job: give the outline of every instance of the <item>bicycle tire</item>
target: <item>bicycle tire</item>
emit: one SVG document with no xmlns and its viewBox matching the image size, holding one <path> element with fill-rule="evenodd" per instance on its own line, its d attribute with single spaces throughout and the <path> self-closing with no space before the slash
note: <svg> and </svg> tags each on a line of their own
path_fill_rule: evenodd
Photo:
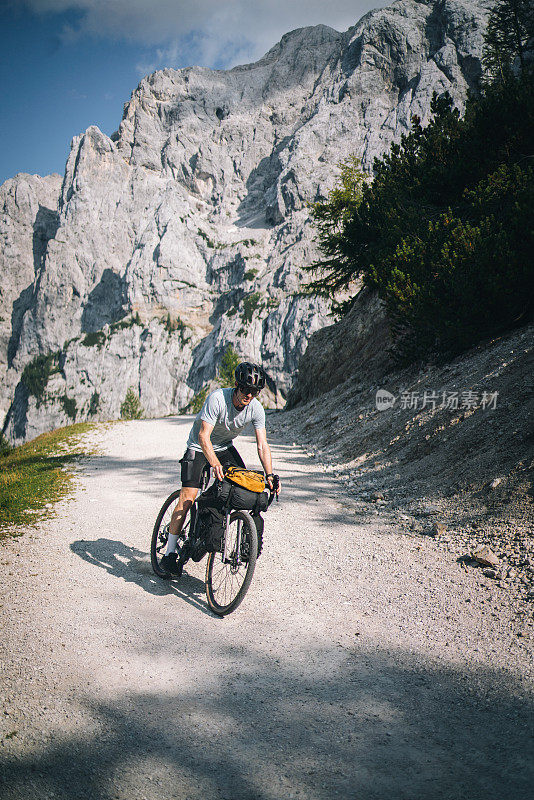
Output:
<svg viewBox="0 0 534 800">
<path fill-rule="evenodd" d="M 159 563 L 165 551 L 168 537 L 168 527 L 172 514 L 180 495 L 180 488 L 171 494 L 164 502 L 157 516 L 152 535 L 151 542 L 151 562 L 154 573 L 159 577 L 165 579 L 169 579 L 173 576 L 160 567 Z M 179 540 L 183 542 L 186 538 L 188 533 L 191 516 L 191 511 L 188 511 L 186 518 Z"/>
<path fill-rule="evenodd" d="M 206 570 L 206 592 L 209 608 L 219 616 L 223 616 L 235 610 L 242 601 L 251 583 L 257 559 L 258 543 L 256 526 L 250 514 L 245 511 L 236 511 L 231 513 L 229 522 L 230 536 L 234 535 L 231 529 L 232 524 L 241 521 L 243 529 L 242 551 L 236 559 L 234 565 L 222 563 L 222 554 L 217 552 L 209 552 Z M 243 568 L 239 576 L 243 581 L 233 580 L 241 567 Z M 235 552 L 230 555 L 235 558 Z"/>
</svg>

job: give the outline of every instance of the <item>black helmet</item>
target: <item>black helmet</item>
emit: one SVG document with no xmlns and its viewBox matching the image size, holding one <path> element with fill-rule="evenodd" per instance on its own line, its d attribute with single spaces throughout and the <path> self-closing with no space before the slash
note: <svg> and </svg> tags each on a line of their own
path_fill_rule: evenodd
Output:
<svg viewBox="0 0 534 800">
<path fill-rule="evenodd" d="M 258 365 L 247 362 L 243 362 L 236 367 L 235 374 L 235 379 L 238 385 L 249 388 L 254 388 L 259 391 L 264 388 L 266 380 L 264 370 Z"/>
</svg>

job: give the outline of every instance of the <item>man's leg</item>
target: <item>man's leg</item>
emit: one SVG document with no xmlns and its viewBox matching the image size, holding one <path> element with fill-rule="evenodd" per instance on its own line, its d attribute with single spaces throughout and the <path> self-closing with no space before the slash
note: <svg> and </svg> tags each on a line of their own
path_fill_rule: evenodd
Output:
<svg viewBox="0 0 534 800">
<path fill-rule="evenodd" d="M 187 514 L 195 500 L 199 489 L 195 487 L 182 487 L 177 505 L 173 511 L 169 528 L 169 532 L 171 536 L 178 537 L 181 532 Z M 174 541 L 174 550 L 176 545 Z"/>
<path fill-rule="evenodd" d="M 180 576 L 182 571 L 183 561 L 179 564 L 177 561 L 177 553 L 176 551 L 178 539 L 181 532 L 187 515 L 197 495 L 198 489 L 193 487 L 182 487 L 177 505 L 173 511 L 169 527 L 169 532 L 166 551 L 160 562 L 160 566 L 170 574 Z"/>
<path fill-rule="evenodd" d="M 183 527 L 186 516 L 196 498 L 199 489 L 201 484 L 202 472 L 207 462 L 203 453 L 199 451 L 195 451 L 188 448 L 180 462 L 181 466 L 181 477 L 182 487 L 178 502 L 173 512 L 169 528 L 169 539 L 166 553 L 169 554 L 176 550 L 177 539 Z"/>
<path fill-rule="evenodd" d="M 181 575 L 181 570 L 176 561 L 177 556 L 176 549 L 179 535 L 182 530 L 187 514 L 195 500 L 200 487 L 201 476 L 206 460 L 201 452 L 187 450 L 181 461 L 181 471 L 182 487 L 177 504 L 172 514 L 169 529 L 169 533 L 166 551 L 160 563 L 162 567 L 172 574 Z"/>
</svg>

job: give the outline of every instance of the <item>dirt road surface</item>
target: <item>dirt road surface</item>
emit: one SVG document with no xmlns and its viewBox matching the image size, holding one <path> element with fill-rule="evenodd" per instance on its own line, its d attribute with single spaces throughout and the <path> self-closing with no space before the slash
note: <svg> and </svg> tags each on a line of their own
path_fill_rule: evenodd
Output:
<svg viewBox="0 0 534 800">
<path fill-rule="evenodd" d="M 519 630 L 506 589 L 483 587 L 432 540 L 408 534 L 389 520 L 359 518 L 344 504 L 340 486 L 290 442 L 273 443 L 274 464 L 284 484 L 282 499 L 267 513 L 265 543 L 249 593 L 237 612 L 221 620 L 208 611 L 204 591 L 204 562 L 190 566 L 181 581 L 163 582 L 151 574 L 148 552 L 152 525 L 163 499 L 177 484 L 177 460 L 183 452 L 191 417 L 121 423 L 89 435 L 101 452 L 81 465 L 77 497 L 61 506 L 58 517 L 1 546 L 2 695 L 0 763 L 2 770 L 0 797 L 65 800 L 220 800 L 331 800 L 502 800 L 530 800 L 534 783 L 532 645 L 529 629 Z M 257 462 L 253 440 L 245 437 L 238 448 L 251 466 Z"/>
</svg>

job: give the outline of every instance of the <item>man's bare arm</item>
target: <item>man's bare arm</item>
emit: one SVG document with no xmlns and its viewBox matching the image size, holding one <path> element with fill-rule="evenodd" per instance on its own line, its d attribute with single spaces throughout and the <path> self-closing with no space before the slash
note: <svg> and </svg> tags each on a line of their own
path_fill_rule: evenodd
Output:
<svg viewBox="0 0 534 800">
<path fill-rule="evenodd" d="M 272 475 L 272 458 L 270 448 L 267 441 L 265 428 L 255 429 L 258 454 L 261 463 L 267 476 Z M 270 489 L 273 489 L 272 477 L 267 477 L 267 481 Z M 280 483 L 276 493 L 279 494 L 280 488 Z"/>
<path fill-rule="evenodd" d="M 199 443 L 206 458 L 211 466 L 214 470 L 217 479 L 223 480 L 224 476 L 224 470 L 213 448 L 211 441 L 211 435 L 214 426 L 203 420 L 202 419 L 199 434 Z"/>
</svg>

